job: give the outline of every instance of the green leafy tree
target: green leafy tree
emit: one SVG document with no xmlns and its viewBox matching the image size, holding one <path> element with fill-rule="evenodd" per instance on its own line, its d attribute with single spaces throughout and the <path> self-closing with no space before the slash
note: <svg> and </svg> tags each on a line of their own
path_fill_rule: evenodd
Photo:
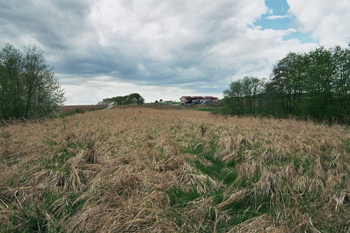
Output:
<svg viewBox="0 0 350 233">
<path fill-rule="evenodd" d="M 278 102 L 276 102 L 281 110 L 281 112 L 284 116 L 297 115 L 299 110 L 298 108 L 301 102 L 302 97 L 305 92 L 305 82 L 307 78 L 306 72 L 306 68 L 308 65 L 308 61 L 307 56 L 303 54 L 289 53 L 286 57 L 281 60 L 274 66 L 273 71 L 273 77 L 271 83 L 272 90 L 276 92 L 278 96 Z"/>
<path fill-rule="evenodd" d="M 343 49 L 339 46 L 336 46 L 333 50 L 333 61 L 335 68 L 335 76 L 333 80 L 333 88 L 335 100 L 333 116 L 341 122 L 346 122 L 350 123 L 350 49 L 348 48 Z"/>
<path fill-rule="evenodd" d="M 43 52 L 35 46 L 28 46 L 23 53 L 8 43 L 2 50 L 0 54 L 0 117 L 4 119 L 26 117 L 24 118 L 45 117 L 50 117 L 56 115 L 59 111 L 59 106 L 63 104 L 65 100 L 64 93 L 59 84 L 58 80 L 55 76 L 52 68 L 45 63 Z"/>
<path fill-rule="evenodd" d="M 306 72 L 307 78 L 305 84 L 305 92 L 307 93 L 306 98 L 303 99 L 303 105 L 301 109 L 303 116 L 318 120 L 331 120 L 333 113 L 335 101 L 335 96 L 334 87 L 336 75 L 336 68 L 334 64 L 333 59 L 332 51 L 321 47 L 311 52 L 308 54 L 309 64 Z"/>
<path fill-rule="evenodd" d="M 346 123 L 350 124 L 350 49 L 337 46 L 329 49 L 320 47 L 307 53 L 300 54 L 294 53 L 290 53 L 284 58 L 277 62 L 272 71 L 271 79 L 267 82 L 251 77 L 247 77 L 229 84 L 229 89 L 224 91 L 225 97 L 222 102 L 223 113 L 243 115 L 265 115 L 279 117 L 295 117 L 305 119 L 312 119 L 316 121 Z"/>
<path fill-rule="evenodd" d="M 261 101 L 260 96 L 263 92 L 264 88 L 264 80 L 261 80 L 255 77 L 247 77 L 247 76 L 242 79 L 233 82 L 229 85 L 229 89 L 226 89 L 224 92 L 225 97 L 222 102 L 222 106 L 224 106 L 224 111 L 229 112 L 232 114 L 245 115 L 250 114 L 248 115 L 253 115 L 257 114 L 261 105 Z"/>
<path fill-rule="evenodd" d="M 25 100 L 24 98 L 25 94 L 25 90 L 23 74 L 23 54 L 17 49 L 11 45 L 7 44 L 0 54 L 0 118 L 7 119 L 13 117 L 20 117 L 25 115 Z"/>
<path fill-rule="evenodd" d="M 144 99 L 140 94 L 136 93 L 134 93 L 124 96 L 118 96 L 110 98 L 103 99 L 103 101 L 101 102 L 107 103 L 114 102 L 118 105 L 128 105 L 134 103 L 138 103 L 136 104 L 140 105 L 144 104 Z"/>
</svg>

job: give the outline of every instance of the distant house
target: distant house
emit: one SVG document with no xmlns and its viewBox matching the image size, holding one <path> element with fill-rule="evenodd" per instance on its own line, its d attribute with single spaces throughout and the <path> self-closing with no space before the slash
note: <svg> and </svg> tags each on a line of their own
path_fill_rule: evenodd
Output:
<svg viewBox="0 0 350 233">
<path fill-rule="evenodd" d="M 217 101 L 219 100 L 219 98 L 211 96 L 182 96 L 180 99 L 181 104 L 190 103 L 196 103 L 200 102 L 202 103 L 208 101 L 208 100 Z"/>
</svg>

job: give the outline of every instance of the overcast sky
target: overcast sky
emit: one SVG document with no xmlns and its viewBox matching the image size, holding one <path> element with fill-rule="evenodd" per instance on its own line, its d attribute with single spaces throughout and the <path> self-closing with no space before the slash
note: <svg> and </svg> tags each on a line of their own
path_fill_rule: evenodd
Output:
<svg viewBox="0 0 350 233">
<path fill-rule="evenodd" d="M 29 45 L 36 45 L 44 52 L 47 63 L 54 68 L 55 73 L 66 92 L 67 100 L 66 104 L 95 104 L 104 98 L 139 93 L 149 102 L 161 99 L 177 101 L 184 95 L 211 95 L 221 98 L 229 83 L 245 76 L 252 76 L 269 78 L 274 64 L 289 52 L 306 52 L 319 46 L 332 47 L 336 45 L 346 47 L 350 41 L 350 0 L 344 0 L 202 0 L 0 0 L 0 45 L 2 49 L 7 42 L 20 49 Z"/>
</svg>

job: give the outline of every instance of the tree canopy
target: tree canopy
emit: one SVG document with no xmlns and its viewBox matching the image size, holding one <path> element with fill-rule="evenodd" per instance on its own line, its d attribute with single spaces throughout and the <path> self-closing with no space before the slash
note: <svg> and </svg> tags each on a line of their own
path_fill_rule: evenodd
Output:
<svg viewBox="0 0 350 233">
<path fill-rule="evenodd" d="M 141 105 L 144 103 L 144 99 L 140 94 L 136 93 L 134 93 L 124 96 L 118 96 L 110 98 L 103 99 L 102 103 L 107 103 L 114 102 L 118 105 L 123 105 L 136 104 Z"/>
<path fill-rule="evenodd" d="M 42 51 L 35 46 L 28 46 L 22 51 L 7 43 L 0 53 L 0 119 L 21 118 L 50 117 L 56 115 L 59 111 L 59 106 L 65 102 L 64 92 L 60 86 L 58 80 L 55 76 L 52 68 L 46 64 L 43 51 Z"/>
<path fill-rule="evenodd" d="M 224 91 L 225 97 L 222 102 L 223 109 L 221 110 L 225 113 L 243 115 L 265 115 L 279 117 L 295 117 L 303 119 L 312 119 L 318 121 L 322 121 L 344 123 L 350 123 L 350 49 L 337 46 L 329 49 L 320 47 L 307 53 L 300 54 L 294 53 L 290 53 L 284 58 L 277 62 L 273 68 L 271 78 L 266 82 L 260 79 L 252 77 L 246 77 L 240 80 L 235 81 L 230 84 L 228 89 Z"/>
</svg>

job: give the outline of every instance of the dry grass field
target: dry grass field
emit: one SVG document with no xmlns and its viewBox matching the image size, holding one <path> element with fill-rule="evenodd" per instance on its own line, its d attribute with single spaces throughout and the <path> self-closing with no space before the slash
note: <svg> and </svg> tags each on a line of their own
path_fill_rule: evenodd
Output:
<svg viewBox="0 0 350 233">
<path fill-rule="evenodd" d="M 271 232 L 350 232 L 350 142 L 349 127 L 336 125 L 331 127 L 293 120 L 285 120 L 229 117 L 212 115 L 208 112 L 135 107 L 88 112 L 67 117 L 48 120 L 42 123 L 8 125 L 0 128 L 0 232 Z"/>
</svg>

